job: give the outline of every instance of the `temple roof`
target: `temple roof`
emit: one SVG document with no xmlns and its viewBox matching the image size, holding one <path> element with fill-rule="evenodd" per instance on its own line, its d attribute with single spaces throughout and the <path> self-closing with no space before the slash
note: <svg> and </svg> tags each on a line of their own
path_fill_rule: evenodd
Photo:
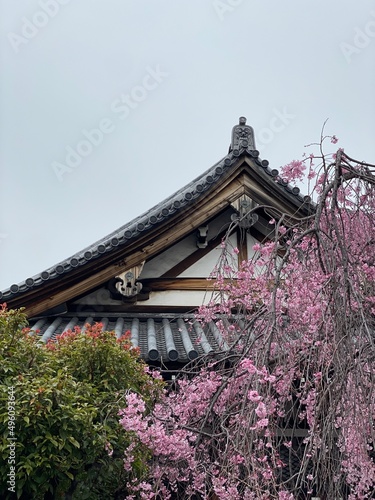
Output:
<svg viewBox="0 0 375 500">
<path fill-rule="evenodd" d="M 75 276 L 89 268 L 103 268 L 120 257 L 123 250 L 132 247 L 159 228 L 177 219 L 180 214 L 185 214 L 189 207 L 196 205 L 220 185 L 228 176 L 233 171 L 244 165 L 251 168 L 258 181 L 269 191 L 274 198 L 280 200 L 294 213 L 304 216 L 311 212 L 312 205 L 309 197 L 302 196 L 298 187 L 294 187 L 280 178 L 278 170 L 270 168 L 268 160 L 261 160 L 255 146 L 253 129 L 246 124 L 246 119 L 241 116 L 239 124 L 233 128 L 231 145 L 228 154 L 198 177 L 182 188 L 152 208 L 91 245 L 53 266 L 32 277 L 26 279 L 18 284 L 14 284 L 0 293 L 0 301 L 6 302 L 13 307 L 18 307 L 22 305 L 22 298 L 26 296 L 30 297 L 51 284 L 69 280 L 70 276 Z"/>
<path fill-rule="evenodd" d="M 205 325 L 200 324 L 192 314 L 178 315 L 168 314 L 118 315 L 109 314 L 104 317 L 100 316 L 61 316 L 37 319 L 30 322 L 31 327 L 45 344 L 68 330 L 73 330 L 77 327 L 84 331 L 86 323 L 92 324 L 95 322 L 102 323 L 103 329 L 115 332 L 117 339 L 129 331 L 132 345 L 139 348 L 141 357 L 148 363 L 160 367 L 178 366 L 194 360 L 203 355 L 217 355 L 222 352 L 228 351 L 229 347 L 223 338 L 214 321 L 212 321 Z"/>
</svg>

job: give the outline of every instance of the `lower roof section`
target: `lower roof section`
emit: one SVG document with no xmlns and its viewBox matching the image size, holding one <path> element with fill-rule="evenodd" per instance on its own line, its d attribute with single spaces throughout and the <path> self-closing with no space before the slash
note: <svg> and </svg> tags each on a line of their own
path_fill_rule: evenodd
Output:
<svg viewBox="0 0 375 500">
<path fill-rule="evenodd" d="M 117 339 L 129 332 L 134 347 L 139 347 L 141 357 L 150 365 L 170 367 L 176 364 L 180 366 L 204 355 L 221 353 L 229 348 L 214 320 L 204 326 L 191 315 L 146 314 L 126 316 L 109 314 L 103 314 L 99 316 L 59 316 L 36 319 L 30 321 L 30 327 L 40 336 L 40 340 L 45 343 L 50 340 L 55 340 L 57 336 L 78 326 L 83 332 L 86 324 L 102 323 L 104 330 L 115 332 Z"/>
</svg>

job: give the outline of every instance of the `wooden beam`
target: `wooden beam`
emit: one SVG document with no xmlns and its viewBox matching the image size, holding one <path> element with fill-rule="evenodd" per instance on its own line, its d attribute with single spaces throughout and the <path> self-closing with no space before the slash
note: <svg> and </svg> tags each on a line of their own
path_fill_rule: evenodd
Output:
<svg viewBox="0 0 375 500">
<path fill-rule="evenodd" d="M 143 286 L 151 289 L 151 291 L 181 290 L 188 290 L 201 291 L 212 290 L 215 286 L 216 280 L 209 280 L 206 278 L 149 278 L 151 279 L 138 280 Z"/>
<path fill-rule="evenodd" d="M 138 315 L 141 313 L 146 314 L 150 317 L 154 317 L 157 315 L 163 314 L 167 317 L 173 314 L 194 314 L 201 304 L 197 304 L 194 306 L 177 306 L 169 305 L 163 306 L 159 305 L 155 306 L 148 306 L 143 303 L 137 304 L 124 303 L 120 305 L 107 305 L 103 311 L 93 312 L 89 305 L 87 307 L 88 311 L 87 315 L 90 315 L 96 318 L 99 318 L 117 315 L 125 317 L 131 317 L 131 315 Z M 76 315 L 81 317 L 86 315 L 85 310 L 77 304 L 72 304 L 69 309 L 69 316 Z"/>
<path fill-rule="evenodd" d="M 242 262 L 248 260 L 247 241 L 247 231 L 243 229 L 239 228 L 238 228 L 236 233 L 237 241 L 237 247 L 239 251 L 238 256 L 238 269 L 239 269 Z"/>
</svg>

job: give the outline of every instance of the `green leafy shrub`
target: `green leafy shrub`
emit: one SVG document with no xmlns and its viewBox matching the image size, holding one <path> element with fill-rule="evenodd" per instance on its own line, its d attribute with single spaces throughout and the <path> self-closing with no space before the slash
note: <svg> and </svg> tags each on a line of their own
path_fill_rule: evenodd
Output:
<svg viewBox="0 0 375 500">
<path fill-rule="evenodd" d="M 42 344 L 37 336 L 30 334 L 25 315 L 20 311 L 8 310 L 3 306 L 0 311 L 0 496 L 5 499 L 15 498 L 28 499 L 68 498 L 85 500 L 125 498 L 127 481 L 147 474 L 147 463 L 151 455 L 146 447 L 133 443 L 134 437 L 119 425 L 118 410 L 124 407 L 125 395 L 131 390 L 142 394 L 151 408 L 158 399 L 163 385 L 161 381 L 150 376 L 146 365 L 140 360 L 138 351 L 132 347 L 128 335 L 117 340 L 113 332 L 102 331 L 102 324 L 87 325 L 84 334 L 77 328 L 62 335 L 53 342 Z M 15 439 L 15 493 L 9 490 L 9 443 L 14 442 L 10 439 L 9 390 L 14 387 Z M 129 472 L 124 469 L 124 452 L 130 445 L 135 446 L 135 459 Z"/>
</svg>

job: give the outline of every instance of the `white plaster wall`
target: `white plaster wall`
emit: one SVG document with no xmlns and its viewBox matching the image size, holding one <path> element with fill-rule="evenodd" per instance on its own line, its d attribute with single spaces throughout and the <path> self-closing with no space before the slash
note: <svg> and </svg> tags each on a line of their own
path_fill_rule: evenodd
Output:
<svg viewBox="0 0 375 500">
<path fill-rule="evenodd" d="M 166 291 L 150 292 L 150 298 L 145 302 L 139 302 L 139 305 L 156 306 L 185 306 L 194 308 L 203 304 L 207 304 L 211 300 L 212 296 L 212 292 L 196 291 L 168 290 L 170 291 Z"/>
</svg>

